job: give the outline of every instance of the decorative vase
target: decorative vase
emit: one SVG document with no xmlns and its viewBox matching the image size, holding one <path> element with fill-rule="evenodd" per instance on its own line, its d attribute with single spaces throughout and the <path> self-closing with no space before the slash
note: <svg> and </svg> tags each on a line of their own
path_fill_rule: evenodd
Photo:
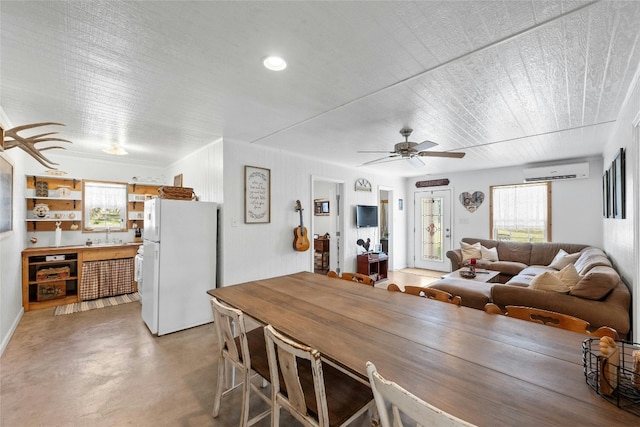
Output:
<svg viewBox="0 0 640 427">
<path fill-rule="evenodd" d="M 41 203 L 36 203 L 34 207 L 34 213 L 37 218 L 44 218 L 48 217 L 49 213 L 49 208 L 47 204 Z"/>
</svg>

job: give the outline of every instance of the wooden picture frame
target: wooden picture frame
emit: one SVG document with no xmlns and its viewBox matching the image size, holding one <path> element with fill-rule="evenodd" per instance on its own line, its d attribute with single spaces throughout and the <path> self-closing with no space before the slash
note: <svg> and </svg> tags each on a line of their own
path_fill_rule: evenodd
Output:
<svg viewBox="0 0 640 427">
<path fill-rule="evenodd" d="M 623 148 L 621 148 L 618 153 L 613 162 L 614 171 L 615 171 L 613 179 L 614 181 L 613 205 L 614 209 L 612 217 L 619 219 L 625 219 L 625 201 L 625 153 Z"/>
<path fill-rule="evenodd" d="M 5 132 L 4 128 L 1 123 L 0 126 L 0 152 L 3 152 L 4 150 L 4 132 Z"/>
<path fill-rule="evenodd" d="M 0 239 L 7 237 L 13 232 L 13 224 L 14 220 L 13 215 L 13 203 L 14 163 L 3 150 L 0 154 Z"/>
<path fill-rule="evenodd" d="M 608 177 L 609 172 L 605 171 L 602 178 L 602 213 L 604 218 L 609 218 L 609 175 Z"/>
<path fill-rule="evenodd" d="M 271 175 L 269 169 L 246 165 L 244 169 L 244 194 L 245 216 L 245 223 L 249 224 L 258 223 L 270 223 L 271 191 Z"/>
<path fill-rule="evenodd" d="M 609 168 L 608 173 L 608 218 L 615 218 L 615 165 L 616 164 L 612 163 Z"/>
<path fill-rule="evenodd" d="M 314 215 L 317 216 L 329 216 L 330 214 L 330 204 L 328 199 L 318 199 L 314 200 Z"/>
<path fill-rule="evenodd" d="M 174 176 L 174 181 L 173 186 L 178 187 L 182 187 L 183 185 L 183 174 L 179 174 L 179 175 Z"/>
</svg>

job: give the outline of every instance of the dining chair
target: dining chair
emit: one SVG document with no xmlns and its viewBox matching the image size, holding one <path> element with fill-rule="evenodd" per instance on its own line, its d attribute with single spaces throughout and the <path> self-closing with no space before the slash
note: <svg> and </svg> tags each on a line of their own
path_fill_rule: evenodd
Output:
<svg viewBox="0 0 640 427">
<path fill-rule="evenodd" d="M 537 308 L 521 306 L 505 306 L 506 312 L 503 312 L 498 305 L 491 303 L 485 304 L 485 312 L 492 314 L 503 314 L 510 317 L 542 324 L 571 331 L 593 336 L 598 337 L 608 336 L 614 339 L 618 339 L 618 334 L 615 329 L 607 326 L 603 326 L 593 331 L 589 322 L 579 318 L 565 314 Z"/>
<path fill-rule="evenodd" d="M 339 278 L 339 276 L 336 271 L 330 270 L 327 274 L 328 277 L 335 278 Z"/>
<path fill-rule="evenodd" d="M 440 290 L 431 288 L 414 286 L 405 286 L 404 292 L 408 294 L 424 297 L 429 299 L 433 299 L 438 301 L 451 303 L 460 306 L 461 304 L 461 297 L 457 295 L 455 296 L 447 292 Z"/>
<path fill-rule="evenodd" d="M 341 278 L 341 279 L 351 281 L 362 284 L 371 286 L 375 286 L 375 281 L 367 275 L 359 273 L 343 272 Z"/>
<path fill-rule="evenodd" d="M 214 323 L 217 334 L 219 350 L 217 387 L 215 392 L 212 416 L 216 418 L 219 414 L 222 397 L 229 392 L 242 385 L 242 402 L 240 422 L 240 426 L 244 427 L 252 425 L 269 415 L 269 409 L 249 419 L 249 408 L 250 394 L 252 390 L 263 400 L 271 406 L 271 398 L 264 393 L 252 381 L 260 376 L 262 381 L 269 381 L 269 369 L 263 327 L 259 327 L 247 332 L 243 312 L 225 305 L 215 298 L 211 298 L 211 303 L 214 316 Z M 226 361 L 230 362 L 233 368 L 239 370 L 241 382 L 236 385 L 232 384 L 230 388 L 225 391 L 226 375 Z"/>
<path fill-rule="evenodd" d="M 397 292 L 402 292 L 402 291 L 398 285 L 394 283 L 392 283 L 388 285 L 387 288 L 388 291 Z"/>
<path fill-rule="evenodd" d="M 416 426 L 473 426 L 473 425 L 450 414 L 424 401 L 400 386 L 394 382 L 387 380 L 377 371 L 376 367 L 372 362 L 368 361 L 366 365 L 368 376 L 378 412 L 381 427 L 391 427 L 402 426 L 401 415 L 402 414 L 416 422 Z M 391 410 L 391 417 L 389 413 L 389 407 Z"/>
<path fill-rule="evenodd" d="M 375 405 L 371 389 L 366 385 L 329 364 L 322 362 L 320 351 L 295 341 L 278 332 L 270 324 L 264 328 L 270 372 L 272 402 L 271 417 L 271 426 L 279 426 L 281 408 L 285 409 L 296 419 L 306 426 L 324 427 L 345 426 L 358 418 L 366 411 L 370 409 L 375 412 Z"/>
</svg>

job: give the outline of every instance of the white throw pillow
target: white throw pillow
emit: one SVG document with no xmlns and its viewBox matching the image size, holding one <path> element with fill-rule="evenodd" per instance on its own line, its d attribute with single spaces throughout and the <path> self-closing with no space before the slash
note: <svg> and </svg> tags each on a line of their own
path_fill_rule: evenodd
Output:
<svg viewBox="0 0 640 427">
<path fill-rule="evenodd" d="M 473 258 L 478 259 L 482 259 L 481 246 L 480 241 L 473 244 L 468 244 L 464 242 L 461 242 L 461 249 L 463 260 L 464 262 Z"/>
<path fill-rule="evenodd" d="M 553 273 L 571 289 L 583 278 L 578 274 L 574 264 L 570 263 L 558 272 Z"/>
<path fill-rule="evenodd" d="M 497 249 L 496 247 L 492 248 L 485 248 L 485 247 L 481 245 L 481 250 L 482 260 L 491 261 L 497 261 L 499 260 L 498 256 Z"/>
<path fill-rule="evenodd" d="M 552 291 L 560 293 L 568 293 L 571 289 L 561 279 L 557 277 L 557 272 L 551 272 L 547 271 L 537 275 L 533 278 L 529 286 L 530 288 L 548 291 Z"/>
<path fill-rule="evenodd" d="M 552 261 L 548 266 L 553 268 L 557 270 L 561 270 L 569 264 L 573 264 L 577 260 L 581 253 L 578 252 L 573 254 L 569 254 L 561 248 L 557 254 Z"/>
</svg>

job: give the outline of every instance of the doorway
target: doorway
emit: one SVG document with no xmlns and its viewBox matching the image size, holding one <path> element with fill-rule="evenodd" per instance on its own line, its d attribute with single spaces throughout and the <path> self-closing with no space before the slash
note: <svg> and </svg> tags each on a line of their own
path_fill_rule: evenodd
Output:
<svg viewBox="0 0 640 427">
<path fill-rule="evenodd" d="M 343 244 L 341 240 L 343 235 L 344 226 L 342 213 L 344 208 L 342 195 L 344 191 L 344 182 L 325 178 L 312 177 L 312 196 L 311 235 L 313 239 L 311 247 L 312 262 L 311 271 L 321 274 L 325 274 L 330 270 L 340 273 L 341 267 L 344 263 Z"/>
<path fill-rule="evenodd" d="M 446 259 L 446 252 L 451 249 L 451 190 L 417 191 L 414 196 L 414 215 L 415 227 L 414 264 L 416 268 L 420 268 L 439 271 L 449 271 Z"/>
<path fill-rule="evenodd" d="M 393 264 L 391 259 L 392 255 L 393 241 L 393 208 L 392 210 L 393 192 L 391 188 L 380 186 L 378 188 L 379 218 L 379 232 L 381 249 L 389 258 L 389 265 L 392 266 Z"/>
</svg>

